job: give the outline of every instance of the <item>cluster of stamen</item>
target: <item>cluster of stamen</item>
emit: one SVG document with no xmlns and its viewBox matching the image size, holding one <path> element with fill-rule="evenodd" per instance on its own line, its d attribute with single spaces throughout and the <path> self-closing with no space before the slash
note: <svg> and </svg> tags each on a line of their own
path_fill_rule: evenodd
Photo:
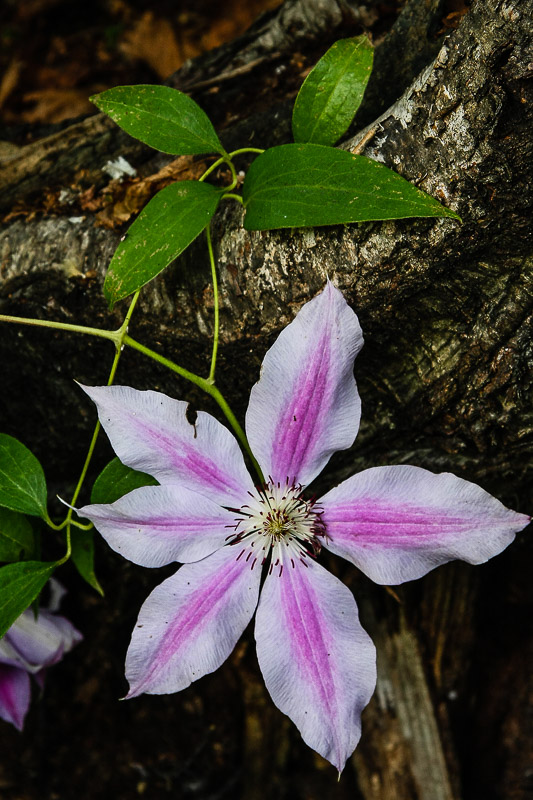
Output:
<svg viewBox="0 0 533 800">
<path fill-rule="evenodd" d="M 278 568 L 280 576 L 286 563 L 294 568 L 296 559 L 306 565 L 306 560 L 309 556 L 316 557 L 320 551 L 321 545 L 319 538 L 325 536 L 325 528 L 321 517 L 322 511 L 314 499 L 303 499 L 301 486 L 277 483 L 270 480 L 263 488 L 249 493 L 251 499 L 249 503 L 241 507 L 235 526 L 235 533 L 228 537 L 228 543 L 235 546 L 243 544 L 236 559 L 245 558 L 253 569 L 256 564 L 264 565 L 270 557 L 269 573 Z"/>
</svg>

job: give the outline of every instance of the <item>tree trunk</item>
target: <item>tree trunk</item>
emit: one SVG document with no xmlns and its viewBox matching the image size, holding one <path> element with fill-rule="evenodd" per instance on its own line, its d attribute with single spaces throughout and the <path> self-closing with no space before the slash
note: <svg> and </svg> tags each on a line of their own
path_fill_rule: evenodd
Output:
<svg viewBox="0 0 533 800">
<path fill-rule="evenodd" d="M 445 2 L 411 0 L 376 50 L 376 69 L 351 137 L 342 146 L 383 162 L 458 212 L 463 220 L 413 220 L 291 231 L 245 233 L 240 209 L 228 204 L 218 211 L 213 228 L 221 282 L 221 345 L 218 384 L 241 419 L 263 355 L 277 333 L 330 276 L 357 311 L 367 340 L 355 368 L 364 409 L 361 430 L 353 450 L 336 456 L 317 490 L 332 486 L 356 470 L 379 464 L 410 463 L 476 480 L 507 504 L 531 514 L 532 371 L 531 96 L 532 0 L 478 0 L 465 9 L 456 30 L 446 28 Z M 114 796 L 179 797 L 323 797 L 380 800 L 520 800 L 533 796 L 531 711 L 533 638 L 527 537 L 520 538 L 504 555 L 481 568 L 452 563 L 391 595 L 333 559 L 330 567 L 353 588 L 364 623 L 378 648 L 378 689 L 363 717 L 363 738 L 340 783 L 271 703 L 261 682 L 249 633 L 224 668 L 175 698 L 143 698 L 115 706 L 127 638 L 146 590 L 162 580 L 101 551 L 100 572 L 108 593 L 106 607 L 87 592 L 78 603 L 87 643 L 59 667 L 73 684 L 74 701 L 51 686 L 23 741 L 1 728 L 4 750 L 15 747 L 27 774 L 22 780 L 14 764 L 0 766 L 0 780 L 14 798 L 17 779 L 25 781 L 27 797 L 94 797 L 96 779 Z M 154 155 L 98 114 L 18 150 L 0 164 L 4 224 L 1 232 L 0 313 L 111 327 L 120 323 L 123 306 L 110 315 L 100 294 L 106 267 L 128 220 L 153 193 L 177 177 L 197 177 L 204 167 L 197 160 Z M 172 78 L 172 85 L 190 92 L 212 118 L 226 147 L 269 146 L 289 141 L 291 104 L 305 71 L 335 39 L 362 32 L 369 7 L 336 0 L 288 0 L 279 11 L 267 14 L 241 39 L 187 65 Z M 105 382 L 112 357 L 105 342 L 4 325 L 0 344 L 4 387 L 0 404 L 3 431 L 20 437 L 43 461 L 53 486 L 66 490 L 83 457 L 94 415 L 71 379 L 94 384 Z M 143 291 L 132 329 L 135 337 L 195 371 L 208 362 L 214 308 L 205 244 L 199 239 L 174 265 Z M 130 352 L 124 353 L 118 382 L 162 390 L 215 413 L 216 409 L 193 388 Z M 122 155 L 137 171 L 137 177 L 110 181 L 105 166 Z M 64 705 L 53 738 L 47 736 L 53 704 Z M 99 746 L 101 729 L 117 743 L 113 755 Z M 100 465 L 110 456 L 102 445 Z"/>
</svg>

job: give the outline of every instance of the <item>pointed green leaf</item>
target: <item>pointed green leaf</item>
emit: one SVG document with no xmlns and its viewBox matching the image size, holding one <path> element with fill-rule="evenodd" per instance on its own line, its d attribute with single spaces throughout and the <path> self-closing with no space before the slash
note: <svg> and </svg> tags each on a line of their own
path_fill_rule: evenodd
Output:
<svg viewBox="0 0 533 800">
<path fill-rule="evenodd" d="M 181 253 L 200 233 L 209 223 L 214 214 L 222 192 L 209 184 L 193 181 L 184 181 L 172 184 L 155 195 L 135 220 L 120 243 L 112 259 L 104 284 L 104 293 L 111 307 L 117 302 L 143 286 L 157 275 Z"/>
<path fill-rule="evenodd" d="M 124 465 L 118 458 L 114 458 L 102 471 L 95 481 L 91 494 L 91 503 L 96 504 L 104 504 L 113 503 L 124 495 L 138 488 L 145 486 L 157 485 L 157 481 L 151 476 L 145 473 L 134 470 Z"/>
<path fill-rule="evenodd" d="M 1 638 L 13 623 L 31 604 L 38 595 L 56 568 L 56 562 L 48 562 L 29 561 L 6 565 L 0 569 L 0 636 Z"/>
<path fill-rule="evenodd" d="M 376 220 L 398 219 L 412 217 L 449 217 L 460 219 L 456 214 L 379 162 L 338 149 L 312 144 L 289 144 L 269 149 L 255 159 L 248 172 L 243 185 L 243 199 L 246 212 L 244 227 L 248 230 L 266 230 L 278 228 L 317 226 Z"/>
<path fill-rule="evenodd" d="M 366 35 L 354 38 L 341 40 L 335 43 L 319 61 L 307 77 L 298 94 L 293 111 L 292 125 L 294 140 L 298 142 L 306 142 L 325 145 L 334 145 L 349 127 L 361 102 L 372 69 L 373 57 L 373 48 Z"/>
<path fill-rule="evenodd" d="M 0 434 L 0 506 L 16 511 L 47 519 L 47 493 L 44 473 L 39 462 L 29 449 L 16 439 L 5 434 Z"/>
<path fill-rule="evenodd" d="M 34 545 L 34 539 L 33 530 L 28 520 L 24 515 L 0 507 L 0 562 L 15 562 L 20 560 L 24 557 L 28 557 L 32 553 Z"/>
<path fill-rule="evenodd" d="M 191 98 L 179 91 L 170 87 L 153 85 L 118 86 L 91 97 L 91 101 L 102 111 L 112 118 L 114 122 L 129 134 L 157 150 L 176 155 L 218 153 L 225 154 L 224 149 L 207 115 Z"/>
<path fill-rule="evenodd" d="M 72 526 L 71 530 L 72 560 L 82 578 L 93 588 L 103 596 L 104 592 L 94 572 L 94 529 L 84 530 Z"/>
</svg>

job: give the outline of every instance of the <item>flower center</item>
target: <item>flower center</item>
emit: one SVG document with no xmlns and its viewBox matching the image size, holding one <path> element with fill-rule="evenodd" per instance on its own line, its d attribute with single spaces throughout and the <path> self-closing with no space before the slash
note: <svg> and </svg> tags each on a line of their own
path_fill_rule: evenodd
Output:
<svg viewBox="0 0 533 800">
<path fill-rule="evenodd" d="M 319 538 L 325 536 L 325 527 L 321 517 L 322 510 L 313 499 L 307 500 L 302 497 L 302 487 L 269 481 L 263 488 L 250 494 L 250 503 L 241 507 L 235 526 L 235 533 L 230 538 L 229 545 L 245 544 L 244 548 L 238 553 L 237 560 L 246 552 L 246 560 L 251 562 L 252 569 L 258 561 L 263 565 L 270 556 L 269 573 L 278 567 L 280 576 L 285 563 L 295 566 L 296 558 L 305 564 L 308 556 L 316 557 L 322 548 Z"/>
</svg>

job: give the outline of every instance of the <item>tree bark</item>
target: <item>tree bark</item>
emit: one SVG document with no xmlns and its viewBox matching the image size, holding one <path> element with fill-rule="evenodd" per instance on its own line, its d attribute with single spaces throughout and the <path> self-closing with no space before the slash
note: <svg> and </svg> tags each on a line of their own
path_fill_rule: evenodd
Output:
<svg viewBox="0 0 533 800">
<path fill-rule="evenodd" d="M 359 130 L 341 145 L 383 162 L 458 212 L 463 220 L 415 220 L 264 233 L 243 231 L 241 210 L 228 204 L 217 213 L 213 228 L 221 285 L 221 347 L 218 384 L 241 418 L 263 355 L 277 333 L 330 276 L 359 314 L 367 343 L 355 367 L 364 410 L 361 431 L 352 451 L 337 455 L 317 491 L 333 485 L 356 470 L 379 464 L 410 463 L 476 480 L 508 504 L 530 514 L 532 410 L 532 180 L 531 93 L 532 0 L 477 0 L 466 10 L 456 30 L 441 34 L 445 3 L 411 0 L 391 31 L 378 43 L 373 84 L 358 114 Z M 179 757 L 169 748 L 169 781 L 188 796 L 297 797 L 357 797 L 370 800 L 523 800 L 531 795 L 531 675 L 527 665 L 533 649 L 527 557 L 533 548 L 524 536 L 494 563 L 477 568 L 451 564 L 391 595 L 337 562 L 330 567 L 353 588 L 364 622 L 378 648 L 379 689 L 364 715 L 362 740 L 339 786 L 270 703 L 259 677 L 249 637 L 219 674 L 208 677 L 170 708 L 143 698 L 130 714 L 140 726 L 149 713 L 161 720 L 192 720 L 191 741 L 180 735 L 191 783 L 202 773 L 203 787 L 185 792 Z M 202 167 L 190 157 L 174 160 L 141 147 L 99 114 L 25 147 L 0 165 L 3 210 L 11 209 L 0 232 L 0 312 L 95 325 L 118 326 L 123 308 L 110 315 L 100 294 L 105 270 L 127 220 L 151 194 L 176 177 L 197 177 Z M 241 39 L 179 70 L 170 83 L 192 93 L 220 128 L 225 147 L 268 146 L 289 141 L 291 104 L 304 71 L 335 39 L 361 32 L 369 8 L 337 0 L 288 0 L 278 12 L 267 14 Z M 0 407 L 4 431 L 18 436 L 41 457 L 54 484 L 65 487 L 82 459 L 93 416 L 71 379 L 94 384 L 105 381 L 112 355 L 101 342 L 5 325 L 0 344 L 4 386 Z M 132 335 L 191 369 L 207 364 L 214 316 L 205 245 L 199 239 L 174 265 L 143 291 Z M 124 586 L 112 590 L 113 611 L 101 630 L 88 621 L 98 648 L 113 647 L 117 628 L 133 625 L 132 594 L 142 601 L 148 581 L 140 571 L 103 555 L 105 572 L 123 569 Z M 157 388 L 216 414 L 216 409 L 186 383 L 126 351 L 119 381 L 141 388 Z M 77 703 L 89 737 L 105 713 L 86 703 L 87 672 Z M 141 756 L 132 744 L 132 754 L 148 773 L 149 797 L 159 797 L 156 754 Z M 137 178 L 110 181 L 104 166 L 121 156 L 136 168 Z M 96 693 L 109 681 L 109 668 L 95 667 Z M 209 709 L 214 710 L 218 733 L 208 736 Z M 81 614 L 102 616 L 86 598 Z M 112 725 L 122 733 L 128 726 L 124 715 Z M 412 46 L 401 48 L 408 31 Z M 117 774 L 130 778 L 124 763 Z M 217 759 L 217 735 L 224 753 Z"/>
</svg>

